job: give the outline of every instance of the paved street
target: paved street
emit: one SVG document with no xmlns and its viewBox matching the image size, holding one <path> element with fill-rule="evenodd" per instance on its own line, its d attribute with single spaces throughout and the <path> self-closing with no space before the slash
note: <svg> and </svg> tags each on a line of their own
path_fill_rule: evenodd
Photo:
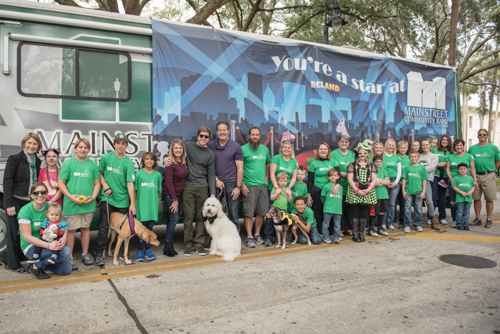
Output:
<svg viewBox="0 0 500 334">
<path fill-rule="evenodd" d="M 196 333 L 319 333 L 331 332 L 352 333 L 500 333 L 500 270 L 498 266 L 484 269 L 465 268 L 440 261 L 438 257 L 444 254 L 462 254 L 482 257 L 500 263 L 500 201 L 496 202 L 493 228 L 475 227 L 469 232 L 454 230 L 449 224 L 439 233 L 425 227 L 424 233 L 403 234 L 399 229 L 388 237 L 368 238 L 366 243 L 356 244 L 347 239 L 338 245 L 305 246 L 293 245 L 285 250 L 260 247 L 251 250 L 243 247 L 242 257 L 229 264 L 216 257 L 177 256 L 173 260 L 162 255 L 161 248 L 154 248 L 158 261 L 125 266 L 122 261 L 116 268 L 107 257 L 105 269 L 80 265 L 80 270 L 67 277 L 56 277 L 40 282 L 30 276 L 0 270 L 0 300 L 2 333 L 156 333 L 173 332 Z M 182 254 L 182 227 L 176 229 L 177 250 Z M 154 228 L 163 241 L 165 226 Z"/>
</svg>

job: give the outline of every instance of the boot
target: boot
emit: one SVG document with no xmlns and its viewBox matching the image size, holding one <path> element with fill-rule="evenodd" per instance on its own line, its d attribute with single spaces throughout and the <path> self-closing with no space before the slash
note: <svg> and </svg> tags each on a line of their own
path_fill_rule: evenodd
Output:
<svg viewBox="0 0 500 334">
<path fill-rule="evenodd" d="M 353 218 L 352 223 L 352 240 L 355 242 L 360 242 L 360 236 L 363 235 L 363 231 L 360 232 L 359 225 L 359 219 L 357 218 Z"/>
<path fill-rule="evenodd" d="M 366 224 L 367 220 L 366 218 L 362 218 L 358 221 L 360 221 L 359 230 L 364 232 Z M 365 242 L 365 238 L 364 233 L 359 233 L 359 236 L 360 242 Z"/>
<path fill-rule="evenodd" d="M 178 255 L 178 252 L 174 249 L 174 245 L 175 244 L 171 243 L 171 247 L 175 257 L 176 256 Z"/>
<path fill-rule="evenodd" d="M 430 216 L 431 220 L 431 228 L 435 230 L 440 230 L 440 227 L 438 225 L 437 219 L 435 214 L 434 216 Z"/>
<path fill-rule="evenodd" d="M 359 242 L 361 241 L 359 237 L 359 235 L 362 235 L 362 233 L 352 232 L 353 233 L 352 238 L 353 241 L 355 242 Z"/>
<path fill-rule="evenodd" d="M 177 254 L 174 253 L 173 244 L 170 243 L 166 243 L 164 247 L 163 254 L 169 257 L 173 257 Z"/>
</svg>

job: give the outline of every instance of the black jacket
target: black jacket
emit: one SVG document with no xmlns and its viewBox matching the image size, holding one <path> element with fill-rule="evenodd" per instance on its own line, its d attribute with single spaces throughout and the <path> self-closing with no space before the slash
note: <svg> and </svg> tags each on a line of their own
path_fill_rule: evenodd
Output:
<svg viewBox="0 0 500 334">
<path fill-rule="evenodd" d="M 19 197 L 27 197 L 29 193 L 30 189 L 28 189 L 30 184 L 30 171 L 28 162 L 25 154 L 22 150 L 20 153 L 10 156 L 7 161 L 5 170 L 3 183 L 4 197 L 4 205 L 5 209 L 15 206 L 13 196 L 15 195 Z M 37 179 L 40 170 L 41 160 L 36 156 L 36 167 Z"/>
</svg>

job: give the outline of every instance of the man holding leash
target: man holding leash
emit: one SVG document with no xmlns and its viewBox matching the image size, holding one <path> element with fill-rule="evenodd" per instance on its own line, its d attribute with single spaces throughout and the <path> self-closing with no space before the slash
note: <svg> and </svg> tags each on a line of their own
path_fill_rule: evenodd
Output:
<svg viewBox="0 0 500 334">
<path fill-rule="evenodd" d="M 485 227 L 490 228 L 492 227 L 492 223 L 491 219 L 493 210 L 493 201 L 497 199 L 496 188 L 496 179 L 495 172 L 500 166 L 500 155 L 498 147 L 492 144 L 488 143 L 488 131 L 485 129 L 480 129 L 478 132 L 479 143 L 470 147 L 469 152 L 475 158 L 476 178 L 475 183 L 476 189 L 473 194 L 474 205 L 474 209 L 476 217 L 470 225 L 475 226 L 481 226 L 482 224 L 480 217 L 481 211 L 481 197 L 483 193 L 486 201 L 486 205 L 487 217 Z"/>
<path fill-rule="evenodd" d="M 222 193 L 220 200 L 225 196 L 228 209 L 229 218 L 235 225 L 239 233 L 240 231 L 240 226 L 238 218 L 238 198 L 240 193 L 243 177 L 243 154 L 241 146 L 229 138 L 229 127 L 228 123 L 224 121 L 217 122 L 216 130 L 218 139 L 213 140 L 208 143 L 208 147 L 211 148 L 215 155 L 216 188 Z"/>
<path fill-rule="evenodd" d="M 269 197 L 267 189 L 267 185 L 269 178 L 269 165 L 271 161 L 268 148 L 260 143 L 260 139 L 261 133 L 259 128 L 254 127 L 249 130 L 249 142 L 242 146 L 244 161 L 244 172 L 242 188 L 242 210 L 244 218 L 244 222 L 247 233 L 247 247 L 251 248 L 255 248 L 255 243 L 254 238 L 262 243 L 263 241 L 260 235 L 260 232 L 264 221 L 264 217 L 267 213 L 269 209 Z M 255 215 L 255 235 L 252 233 L 253 229 L 253 218 Z"/>
<path fill-rule="evenodd" d="M 136 214 L 136 198 L 134 185 L 135 177 L 135 173 L 134 166 L 130 158 L 126 156 L 125 151 L 129 142 L 128 136 L 122 133 L 118 133 L 114 138 L 113 144 L 115 151 L 103 155 L 99 164 L 101 188 L 100 195 L 100 203 L 101 217 L 95 251 L 95 264 L 99 266 L 104 265 L 103 252 L 107 244 L 108 240 L 109 218 L 112 212 L 119 212 L 123 214 Z"/>
</svg>

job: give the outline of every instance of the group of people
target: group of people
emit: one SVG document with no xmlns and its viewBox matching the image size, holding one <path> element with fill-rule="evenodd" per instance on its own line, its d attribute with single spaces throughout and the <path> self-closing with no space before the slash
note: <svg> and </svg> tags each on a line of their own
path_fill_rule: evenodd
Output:
<svg viewBox="0 0 500 334">
<path fill-rule="evenodd" d="M 446 193 L 449 192 L 453 228 L 469 230 L 469 213 L 473 201 L 476 218 L 470 225 L 481 225 L 481 196 L 486 199 L 487 217 L 485 227 L 492 227 L 491 217 L 496 196 L 495 172 L 500 166 L 500 155 L 497 147 L 488 143 L 488 132 L 482 128 L 478 133 L 479 143 L 465 152 L 465 143 L 460 139 L 453 140 L 447 135 L 412 142 L 409 154 L 407 141 L 388 139 L 385 144 L 364 140 L 354 151 L 349 150 L 350 138 L 342 135 L 334 152 L 325 141 L 316 148 L 314 158 L 310 158 L 308 169 L 297 164 L 292 141 L 284 140 L 277 155 L 271 159 L 268 148 L 260 143 L 261 130 L 256 127 L 249 129 L 248 143 L 242 146 L 229 139 L 229 124 L 221 120 L 216 127 L 216 139 L 211 140 L 213 132 L 207 127 L 199 127 L 196 141 L 183 142 L 178 139 L 172 141 L 168 155 L 163 161 L 164 167 L 159 167 L 155 153 L 147 152 L 141 157 L 141 169 L 136 173 L 133 164 L 125 153 L 129 140 L 125 134 L 119 133 L 113 138 L 114 151 L 102 156 L 99 165 L 87 157 L 92 145 L 85 139 L 78 139 L 74 145 L 75 155 L 59 167 L 59 149 L 50 149 L 42 152 L 47 166 L 41 170 L 41 160 L 36 156 L 42 145 L 37 133 L 28 133 L 21 142 L 22 151 L 8 159 L 4 176 L 4 199 L 7 216 L 7 268 L 21 272 L 28 271 L 40 280 L 50 277 L 43 269 L 62 275 L 68 274 L 76 268 L 73 250 L 76 230 L 81 230 L 82 264 L 87 265 L 104 265 L 103 252 L 108 240 L 109 215 L 114 212 L 135 215 L 150 231 L 158 220 L 158 196 L 160 192 L 166 205 L 168 218 L 163 253 L 170 258 L 179 255 L 174 248 L 174 231 L 182 208 L 184 224 L 184 256 L 191 256 L 193 251 L 206 256 L 206 236 L 202 214 L 202 206 L 207 197 L 215 197 L 226 204 L 228 216 L 239 232 L 238 204 L 240 200 L 248 247 L 253 248 L 259 245 L 272 246 L 276 236 L 273 220 L 265 217 L 271 205 L 290 213 L 300 227 L 298 243 L 307 243 L 306 232 L 313 243 L 338 243 L 348 234 L 356 242 L 364 242 L 366 233 L 374 237 L 401 226 L 409 233 L 413 224 L 417 231 L 422 231 L 422 207 L 424 200 L 427 207 L 428 223 L 435 229 L 439 229 L 438 223 L 446 224 Z M 98 199 L 101 215 L 96 247 L 91 257 L 89 248 L 90 228 Z M 156 260 L 149 245 L 138 238 L 135 261 Z M 21 266 L 19 248 L 29 260 L 27 268 Z M 397 204 L 400 212 L 397 225 Z M 412 206 L 415 217 L 411 220 Z"/>
</svg>

